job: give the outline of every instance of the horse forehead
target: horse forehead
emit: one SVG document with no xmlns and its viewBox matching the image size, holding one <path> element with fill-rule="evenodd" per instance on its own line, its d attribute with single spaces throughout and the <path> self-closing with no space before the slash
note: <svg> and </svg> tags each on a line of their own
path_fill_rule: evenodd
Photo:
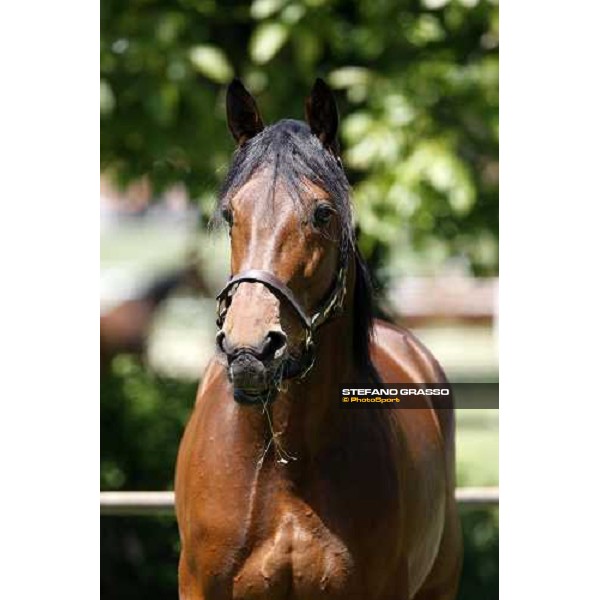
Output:
<svg viewBox="0 0 600 600">
<path fill-rule="evenodd" d="M 284 183 L 265 176 L 261 176 L 250 180 L 240 188 L 231 201 L 233 207 L 239 214 L 241 221 L 251 226 L 256 226 L 260 229 L 267 229 L 272 232 L 286 230 L 297 225 L 302 220 L 307 208 L 307 203 L 304 198 L 307 192 L 288 189 Z"/>
</svg>

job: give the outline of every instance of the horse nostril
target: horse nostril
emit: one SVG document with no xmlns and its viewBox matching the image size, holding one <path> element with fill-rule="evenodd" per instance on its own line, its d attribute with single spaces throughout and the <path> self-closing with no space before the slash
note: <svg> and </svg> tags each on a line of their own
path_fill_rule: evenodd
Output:
<svg viewBox="0 0 600 600">
<path fill-rule="evenodd" d="M 217 346 L 223 353 L 228 354 L 230 349 L 227 345 L 225 331 L 221 330 L 217 333 L 216 338 L 216 344 Z"/>
<path fill-rule="evenodd" d="M 270 331 L 267 335 L 261 352 L 259 358 L 262 360 L 269 360 L 274 358 L 278 352 L 285 348 L 287 341 L 287 337 L 282 331 Z"/>
<path fill-rule="evenodd" d="M 220 330 L 216 336 L 216 345 L 228 358 L 230 362 L 241 355 L 246 354 L 252 355 L 256 359 L 262 362 L 267 362 L 275 358 L 277 352 L 285 348 L 287 341 L 287 337 L 283 332 L 275 331 L 269 332 L 260 346 L 246 345 L 232 346 L 224 331 Z"/>
</svg>

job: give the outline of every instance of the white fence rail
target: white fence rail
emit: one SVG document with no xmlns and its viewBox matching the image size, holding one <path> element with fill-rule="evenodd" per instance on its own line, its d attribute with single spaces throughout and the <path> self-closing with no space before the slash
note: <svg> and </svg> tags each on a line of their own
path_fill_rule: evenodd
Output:
<svg viewBox="0 0 600 600">
<path fill-rule="evenodd" d="M 166 514 L 171 516 L 174 512 L 174 492 L 170 491 L 161 492 L 153 491 L 142 491 L 138 492 L 100 492 L 100 510 L 102 516 L 132 516 Z M 456 489 L 456 498 L 461 506 L 474 507 L 491 507 L 499 505 L 499 489 L 486 487 L 470 487 Z"/>
</svg>

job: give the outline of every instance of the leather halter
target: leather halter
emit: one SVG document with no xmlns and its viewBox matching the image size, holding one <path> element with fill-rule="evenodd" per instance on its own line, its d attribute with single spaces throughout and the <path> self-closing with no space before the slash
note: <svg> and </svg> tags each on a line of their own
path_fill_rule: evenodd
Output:
<svg viewBox="0 0 600 600">
<path fill-rule="evenodd" d="M 312 315 L 308 315 L 290 288 L 282 281 L 273 274 L 267 271 L 255 269 L 247 270 L 231 277 L 225 286 L 217 296 L 217 326 L 221 328 L 225 319 L 232 298 L 239 284 L 243 282 L 260 283 L 264 285 L 277 296 L 284 298 L 293 309 L 303 325 L 305 332 L 305 348 L 299 360 L 287 363 L 284 368 L 284 378 L 290 378 L 298 376 L 302 378 L 309 372 L 314 365 L 315 359 L 314 334 L 317 329 L 330 319 L 342 312 L 346 289 L 347 261 L 347 252 L 342 252 L 342 260 L 330 293 L 326 297 Z"/>
</svg>

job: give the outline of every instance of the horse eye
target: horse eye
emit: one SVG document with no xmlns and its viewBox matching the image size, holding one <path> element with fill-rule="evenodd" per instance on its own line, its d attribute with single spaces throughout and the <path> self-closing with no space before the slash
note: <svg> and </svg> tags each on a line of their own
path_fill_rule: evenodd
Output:
<svg viewBox="0 0 600 600">
<path fill-rule="evenodd" d="M 232 226 L 233 222 L 233 215 L 232 211 L 228 208 L 224 208 L 221 213 L 222 217 L 227 223 L 230 227 Z"/>
<path fill-rule="evenodd" d="M 334 212 L 334 210 L 329 204 L 325 203 L 321 203 L 316 206 L 313 215 L 313 224 L 317 227 L 322 227 L 328 224 Z"/>
</svg>

